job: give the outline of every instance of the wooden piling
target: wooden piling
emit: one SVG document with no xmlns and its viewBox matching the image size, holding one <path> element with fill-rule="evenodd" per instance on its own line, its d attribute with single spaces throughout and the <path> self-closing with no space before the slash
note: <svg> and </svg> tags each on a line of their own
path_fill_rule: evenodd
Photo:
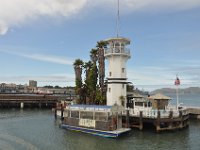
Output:
<svg viewBox="0 0 200 150">
<path fill-rule="evenodd" d="M 129 110 L 126 110 L 126 128 L 129 128 L 129 118 L 130 114 L 129 116 Z"/>
<path fill-rule="evenodd" d="M 143 112 L 141 110 L 140 112 L 139 125 L 139 129 L 142 130 L 143 128 Z"/>
<path fill-rule="evenodd" d="M 63 111 L 64 113 L 64 108 L 62 104 L 61 105 L 61 118 L 62 122 L 64 120 Z"/>
<path fill-rule="evenodd" d="M 156 124 L 156 131 L 159 132 L 160 130 L 160 111 L 158 110 Z"/>
<path fill-rule="evenodd" d="M 182 128 L 183 128 L 183 116 L 182 111 L 179 111 L 180 122 L 179 127 Z"/>
</svg>

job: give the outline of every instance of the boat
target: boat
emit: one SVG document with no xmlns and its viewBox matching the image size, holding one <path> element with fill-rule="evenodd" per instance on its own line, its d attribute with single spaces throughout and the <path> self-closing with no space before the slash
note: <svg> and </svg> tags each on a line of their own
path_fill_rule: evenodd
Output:
<svg viewBox="0 0 200 150">
<path fill-rule="evenodd" d="M 59 111 L 59 110 L 56 111 L 57 115 L 61 117 L 62 118 L 62 122 L 59 127 L 66 129 L 90 134 L 103 137 L 112 138 L 116 138 L 125 133 L 129 132 L 132 129 L 128 128 L 123 128 L 122 125 L 122 113 L 125 109 L 121 106 L 116 105 L 112 106 L 89 105 L 88 105 L 67 105 L 67 106 Z"/>
</svg>

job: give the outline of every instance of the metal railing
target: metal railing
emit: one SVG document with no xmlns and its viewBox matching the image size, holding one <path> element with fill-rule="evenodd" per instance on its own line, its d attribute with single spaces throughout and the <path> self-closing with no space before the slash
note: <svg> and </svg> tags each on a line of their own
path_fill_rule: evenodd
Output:
<svg viewBox="0 0 200 150">
<path fill-rule="evenodd" d="M 116 48 L 106 48 L 105 51 L 105 55 L 110 54 L 123 54 L 130 55 L 130 49 L 122 47 L 118 47 Z"/>
<path fill-rule="evenodd" d="M 187 115 L 188 113 L 189 112 L 185 109 L 178 110 L 174 109 L 167 110 L 147 109 L 142 109 L 144 110 L 138 109 L 129 109 L 129 114 L 132 116 L 140 116 L 140 112 L 142 111 L 142 113 L 143 117 L 152 118 L 157 118 L 158 116 L 158 110 L 160 113 L 160 118 L 170 118 L 171 113 L 172 115 L 173 118 L 178 118 L 180 115 L 180 110 L 182 113 L 182 115 Z M 123 115 L 125 113 L 124 111 Z"/>
</svg>

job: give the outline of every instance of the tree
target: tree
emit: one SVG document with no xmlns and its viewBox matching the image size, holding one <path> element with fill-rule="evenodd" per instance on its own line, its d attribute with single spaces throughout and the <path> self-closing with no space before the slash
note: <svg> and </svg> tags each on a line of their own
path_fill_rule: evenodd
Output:
<svg viewBox="0 0 200 150">
<path fill-rule="evenodd" d="M 75 87 L 75 91 L 78 96 L 79 94 L 80 101 L 82 98 L 82 91 L 81 93 L 82 87 L 82 71 L 83 61 L 80 59 L 76 59 L 74 63 L 73 62 L 75 73 L 75 85 L 76 83 Z"/>
<path fill-rule="evenodd" d="M 94 104 L 94 103 L 99 104 L 105 104 L 106 97 L 103 92 L 104 87 L 105 69 L 105 64 L 104 49 L 107 45 L 107 42 L 103 41 L 98 41 L 96 47 L 98 48 L 96 49 L 91 49 L 90 54 L 90 59 L 92 60 L 85 63 L 84 64 L 82 60 L 78 59 L 74 62 L 74 67 L 76 79 L 76 85 L 75 92 L 80 96 L 81 102 L 81 103 L 85 103 Z M 81 79 L 82 73 L 82 66 L 85 70 L 85 74 L 84 85 L 82 82 L 82 77 Z M 97 83 L 99 78 L 99 87 Z M 97 60 L 98 62 L 98 67 L 97 64 Z"/>
<path fill-rule="evenodd" d="M 84 93 L 84 102 L 87 103 L 91 103 L 89 101 L 91 100 L 88 100 L 90 96 L 90 91 L 88 87 L 89 87 L 90 81 L 90 73 L 92 66 L 93 65 L 91 61 L 87 61 L 89 62 L 85 62 L 83 68 L 84 66 L 85 72 L 85 84 L 83 85 Z"/>
<path fill-rule="evenodd" d="M 99 66 L 98 64 L 99 70 L 98 68 L 99 72 L 98 71 L 99 75 L 99 84 L 101 91 L 102 96 L 103 94 L 104 83 L 105 73 L 105 62 L 104 51 L 104 47 L 105 49 L 108 43 L 105 41 L 99 41 L 96 46 L 98 50 L 98 60 Z"/>
<path fill-rule="evenodd" d="M 88 80 L 87 80 L 88 82 L 87 83 L 90 102 L 90 103 L 94 104 L 96 96 L 96 91 L 98 76 L 98 71 L 96 63 L 97 63 L 97 57 L 98 59 L 97 54 L 98 50 L 96 49 L 92 49 L 90 52 L 90 56 L 92 63 L 92 65 L 88 73 Z"/>
</svg>

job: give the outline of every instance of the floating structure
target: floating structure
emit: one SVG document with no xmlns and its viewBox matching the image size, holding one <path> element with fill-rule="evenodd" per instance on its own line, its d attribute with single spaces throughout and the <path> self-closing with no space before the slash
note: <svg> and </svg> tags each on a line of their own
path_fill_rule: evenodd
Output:
<svg viewBox="0 0 200 150">
<path fill-rule="evenodd" d="M 55 110 L 55 116 L 60 116 L 62 120 L 61 127 L 64 128 L 71 130 L 83 132 L 104 137 L 108 137 L 115 138 L 126 132 L 130 131 L 130 128 L 123 128 L 122 125 L 122 113 L 124 110 L 124 108 L 120 106 L 115 105 L 113 106 L 109 106 L 89 105 L 69 105 L 65 107 L 64 108 L 61 104 L 60 109 Z"/>
<path fill-rule="evenodd" d="M 189 113 L 187 109 L 183 108 L 177 109 L 176 106 L 171 106 L 168 101 L 172 99 L 171 98 L 163 95 L 161 94 L 157 94 L 149 97 L 137 96 L 137 99 L 133 99 L 133 108 L 129 108 L 129 123 L 130 127 L 137 128 L 141 130 L 143 129 L 144 125 L 153 126 L 154 126 L 157 132 L 169 130 L 181 129 L 188 126 L 189 124 Z"/>
</svg>

